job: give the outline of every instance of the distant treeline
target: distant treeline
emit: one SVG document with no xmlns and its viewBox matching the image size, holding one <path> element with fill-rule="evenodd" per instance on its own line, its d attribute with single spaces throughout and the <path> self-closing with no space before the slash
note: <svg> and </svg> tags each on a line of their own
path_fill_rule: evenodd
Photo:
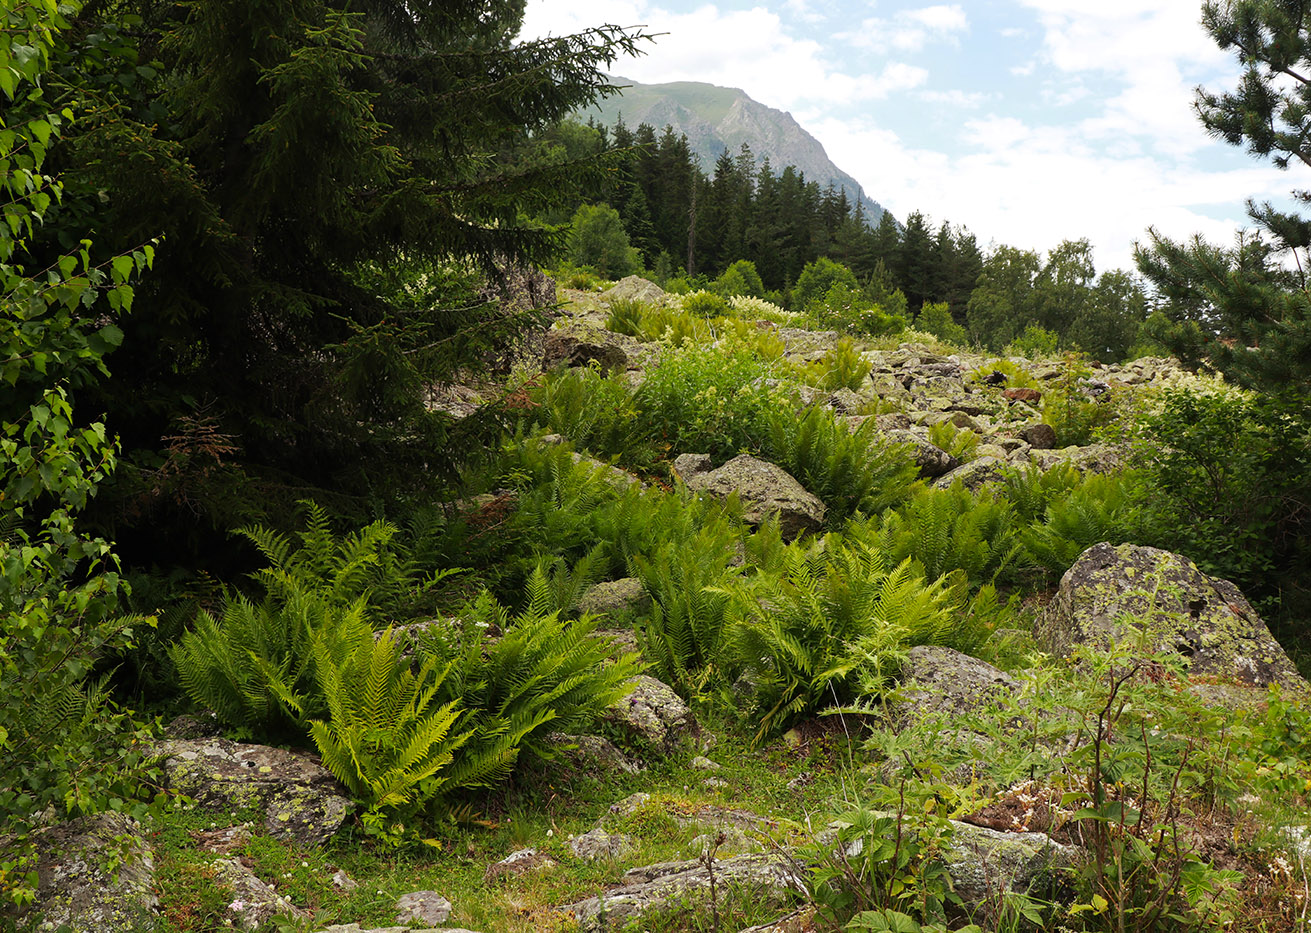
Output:
<svg viewBox="0 0 1311 933">
<path fill-rule="evenodd" d="M 926 304 L 945 304 L 955 325 L 964 328 L 970 342 L 1000 350 L 1022 336 L 1029 327 L 1042 328 L 1058 343 L 1108 361 L 1151 348 L 1149 335 L 1141 329 L 1151 307 L 1137 278 L 1118 270 L 1097 275 L 1087 240 L 1063 242 L 1046 256 L 1002 245 L 985 254 L 972 231 L 945 221 L 934 226 L 921 212 L 912 212 L 902 225 L 888 212 L 872 222 L 857 199 L 831 184 L 822 187 L 791 165 L 777 171 L 767 158 L 759 161 L 745 143 L 736 154 L 723 151 L 707 175 L 692 152 L 686 136 L 667 126 L 661 132 L 645 122 L 632 130 L 621 121 L 610 127 L 566 121 L 538 137 L 536 158 L 555 162 L 619 149 L 630 154 L 585 197 L 588 204 L 606 204 L 617 212 L 637 263 L 660 280 L 683 275 L 695 285 L 712 283 L 738 260 L 752 261 L 765 288 L 786 304 L 796 306 L 791 292 L 807 266 L 823 256 L 847 267 L 865 287 L 866 295 L 882 303 L 895 290 L 913 318 Z"/>
</svg>

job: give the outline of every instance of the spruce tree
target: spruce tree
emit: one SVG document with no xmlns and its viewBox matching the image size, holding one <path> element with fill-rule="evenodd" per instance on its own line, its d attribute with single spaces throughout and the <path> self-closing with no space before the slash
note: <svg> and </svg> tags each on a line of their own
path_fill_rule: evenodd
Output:
<svg viewBox="0 0 1311 933">
<path fill-rule="evenodd" d="M 1311 246 L 1311 220 L 1249 201 L 1247 208 L 1258 232 L 1242 234 L 1232 249 L 1214 246 L 1197 237 L 1186 243 L 1175 242 L 1151 230 L 1148 244 L 1136 250 L 1139 268 L 1163 295 L 1172 324 L 1158 336 L 1188 364 L 1212 366 L 1239 384 L 1269 390 L 1289 389 L 1294 397 L 1311 398 L 1311 301 L 1306 274 Z M 1295 165 L 1311 168 L 1311 28 L 1311 9 L 1302 0 L 1230 0 L 1203 4 L 1202 24 L 1222 49 L 1233 52 L 1245 69 L 1235 90 L 1216 94 L 1199 88 L 1194 105 L 1203 124 L 1211 134 L 1287 170 Z M 1294 199 L 1311 203 L 1311 191 L 1297 190 Z"/>
</svg>

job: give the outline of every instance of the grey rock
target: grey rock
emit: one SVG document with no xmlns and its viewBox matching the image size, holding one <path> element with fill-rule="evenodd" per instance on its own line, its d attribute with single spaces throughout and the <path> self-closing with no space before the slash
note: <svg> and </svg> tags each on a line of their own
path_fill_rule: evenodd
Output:
<svg viewBox="0 0 1311 933">
<path fill-rule="evenodd" d="M 815 928 L 814 920 L 815 916 L 814 909 L 808 907 L 792 911 L 779 919 L 765 924 L 752 926 L 738 932 L 740 933 L 811 933 Z"/>
<path fill-rule="evenodd" d="M 205 713 L 197 716 L 187 715 L 180 715 L 173 719 L 164 729 L 164 737 L 171 739 L 199 739 L 217 736 L 221 731 L 221 726 L 214 714 L 210 713 Z"/>
<path fill-rule="evenodd" d="M 553 329 L 546 334 L 543 355 L 543 368 L 548 370 L 558 367 L 577 367 L 595 364 L 604 372 L 627 370 L 631 361 L 623 345 L 625 336 L 608 332 L 601 332 L 610 336 L 600 340 L 590 339 Z M 634 341 L 629 336 L 626 341 Z"/>
<path fill-rule="evenodd" d="M 532 848 L 526 848 L 514 852 L 499 861 L 488 866 L 484 874 L 484 883 L 490 883 L 506 877 L 522 875 L 553 868 L 558 864 L 553 858 Z"/>
<path fill-rule="evenodd" d="M 886 432 L 888 440 L 898 443 L 910 445 L 914 459 L 919 468 L 921 477 L 938 477 L 960 467 L 961 463 L 958 459 L 911 431 L 894 429 Z"/>
<path fill-rule="evenodd" d="M 450 916 L 453 906 L 449 900 L 436 891 L 414 891 L 401 896 L 395 903 L 396 923 L 409 924 L 416 922 L 432 925 L 444 923 Z"/>
<path fill-rule="evenodd" d="M 954 717 L 977 712 L 999 701 L 1020 688 L 1019 681 L 988 663 L 944 646 L 916 646 L 909 651 L 903 670 L 903 681 L 895 707 L 900 718 L 909 721 L 936 714 Z"/>
<path fill-rule="evenodd" d="M 693 476 L 711 471 L 712 467 L 712 460 L 708 454 L 694 453 L 687 453 L 679 455 L 674 461 L 672 467 L 674 475 L 682 479 L 685 483 Z"/>
<path fill-rule="evenodd" d="M 80 818 L 38 831 L 35 836 L 38 879 L 36 899 L 28 915 L 53 928 L 66 926 L 73 933 L 126 933 L 149 928 L 158 906 L 152 851 L 136 822 L 120 814 L 109 813 Z M 0 907 L 0 927 L 7 918 L 4 909 Z M 117 871 L 109 871 L 108 864 L 118 862 Z"/>
<path fill-rule="evenodd" d="M 238 859 L 219 859 L 213 863 L 216 879 L 221 885 L 231 890 L 233 896 L 225 911 L 225 921 L 231 926 L 246 930 L 256 930 L 276 916 L 283 915 L 302 920 L 309 919 L 309 912 L 298 907 L 257 876 Z"/>
<path fill-rule="evenodd" d="M 947 489 L 959 481 L 966 489 L 977 490 L 987 483 L 1000 482 L 1004 478 L 1001 471 L 1007 462 L 994 457 L 980 457 L 953 470 L 937 478 L 933 483 L 934 488 Z"/>
<path fill-rule="evenodd" d="M 1056 432 L 1051 426 L 1045 423 L 1039 423 L 1026 426 L 1020 432 L 1020 437 L 1029 444 L 1033 449 L 1046 450 L 1055 448 L 1057 441 Z"/>
<path fill-rule="evenodd" d="M 569 843 L 571 852 L 575 857 L 588 861 L 595 861 L 601 859 L 619 859 L 636 850 L 636 845 L 632 836 L 624 833 L 610 833 L 599 826 L 586 833 L 576 837 Z"/>
<path fill-rule="evenodd" d="M 634 680 L 634 691 L 605 713 L 604 719 L 618 730 L 644 752 L 666 755 L 674 752 L 691 739 L 695 730 L 695 723 L 686 704 L 669 686 L 648 675 L 638 675 Z"/>
<path fill-rule="evenodd" d="M 1063 577 L 1057 593 L 1035 624 L 1035 637 L 1046 650 L 1062 655 L 1075 643 L 1105 644 L 1141 633 L 1131 620 L 1140 618 L 1146 630 L 1141 632 L 1150 651 L 1174 651 L 1187 658 L 1190 675 L 1207 675 L 1258 688 L 1275 682 L 1306 696 L 1308 685 L 1252 607 L 1233 583 L 1205 575 L 1190 560 L 1167 551 L 1127 544 L 1116 547 L 1102 542 L 1086 550 Z"/>
<path fill-rule="evenodd" d="M 828 511 L 821 500 L 803 488 L 801 484 L 780 467 L 747 455 L 740 455 L 716 470 L 692 476 L 686 481 L 689 489 L 720 499 L 727 499 L 734 491 L 738 494 L 744 509 L 744 519 L 753 524 L 759 524 L 774 514 L 778 516 L 781 533 L 785 539 L 791 539 L 804 532 L 820 530 Z"/>
<path fill-rule="evenodd" d="M 232 811 L 255 807 L 263 810 L 266 830 L 276 838 L 309 846 L 323 844 L 335 833 L 353 806 L 344 787 L 310 754 L 214 738 L 198 740 L 164 740 L 154 750 L 163 761 L 165 779 L 170 789 L 192 798 L 203 807 Z"/>
<path fill-rule="evenodd" d="M 719 770 L 721 766 L 709 759 L 703 756 L 695 756 L 690 763 L 690 767 L 695 770 Z"/>
<path fill-rule="evenodd" d="M 574 463 L 587 465 L 597 473 L 611 486 L 618 490 L 622 490 L 634 485 L 641 486 L 641 481 L 635 476 L 621 469 L 591 457 L 574 452 L 570 456 Z"/>
<path fill-rule="evenodd" d="M 351 892 L 359 889 L 359 883 L 352 878 L 343 870 L 338 870 L 331 876 L 331 882 L 335 888 L 344 892 Z"/>
<path fill-rule="evenodd" d="M 622 300 L 634 300 L 655 304 L 662 303 L 668 294 L 655 283 L 636 275 L 630 275 L 620 280 L 613 286 L 601 294 L 601 298 L 607 301 Z"/>
<path fill-rule="evenodd" d="M 1077 849 L 1057 843 L 1045 834 L 1033 832 L 1002 832 L 953 820 L 953 836 L 944 854 L 953 889 L 961 899 L 967 912 L 985 919 L 992 919 L 1006 892 L 1032 893 L 1041 898 L 1062 881 L 1067 869 L 1078 864 L 1079 853 Z"/>
<path fill-rule="evenodd" d="M 546 739 L 560 756 L 582 770 L 601 774 L 612 773 L 634 774 L 642 770 L 641 764 L 631 759 L 608 739 L 602 736 L 590 735 L 571 735 L 560 733 L 550 733 Z"/>
<path fill-rule="evenodd" d="M 829 395 L 826 401 L 827 406 L 842 414 L 854 414 L 869 405 L 870 400 L 857 392 L 847 388 L 841 388 Z"/>
<path fill-rule="evenodd" d="M 709 899 L 712 873 L 698 860 L 649 866 L 630 872 L 623 877 L 623 886 L 596 897 L 559 908 L 572 914 L 585 932 L 617 928 L 653 910 L 694 910 Z M 756 904 L 777 909 L 789 907 L 805 893 L 805 882 L 789 859 L 776 855 L 748 854 L 713 862 L 714 881 L 720 891 L 738 890 L 751 891 Z"/>
<path fill-rule="evenodd" d="M 576 607 L 581 613 L 593 615 L 624 611 L 642 612 L 651 607 L 651 598 L 640 581 L 635 578 L 623 578 L 619 580 L 602 582 L 589 588 L 579 599 Z"/>
</svg>

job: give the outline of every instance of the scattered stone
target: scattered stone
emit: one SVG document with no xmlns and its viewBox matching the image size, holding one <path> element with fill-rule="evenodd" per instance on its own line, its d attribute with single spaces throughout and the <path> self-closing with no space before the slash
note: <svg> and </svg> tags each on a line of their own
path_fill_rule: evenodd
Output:
<svg viewBox="0 0 1311 933">
<path fill-rule="evenodd" d="M 1001 482 L 1004 478 L 1001 470 L 1007 465 L 1006 461 L 993 457 L 979 457 L 937 478 L 932 484 L 934 488 L 949 489 L 954 483 L 958 482 L 971 491 L 976 491 L 988 483 Z"/>
<path fill-rule="evenodd" d="M 212 713 L 204 713 L 197 716 L 189 715 L 180 715 L 173 719 L 164 729 L 163 734 L 165 738 L 174 739 L 201 739 L 216 736 L 222 731 L 216 716 Z"/>
<path fill-rule="evenodd" d="M 695 723 L 686 704 L 669 686 L 648 675 L 638 675 L 634 680 L 634 691 L 605 713 L 604 719 L 619 730 L 644 753 L 667 755 L 674 752 L 691 739 L 695 729 Z"/>
<path fill-rule="evenodd" d="M 548 745 L 556 749 L 559 755 L 580 769 L 601 774 L 612 773 L 634 774 L 643 770 L 640 763 L 631 759 L 608 739 L 602 736 L 590 735 L 572 735 L 560 733 L 552 733 L 547 736 Z"/>
<path fill-rule="evenodd" d="M 411 924 L 415 922 L 432 925 L 445 923 L 452 911 L 453 905 L 448 899 L 434 891 L 414 891 L 401 896 L 395 903 L 396 921 L 401 924 Z"/>
<path fill-rule="evenodd" d="M 650 911 L 674 909 L 688 912 L 709 901 L 712 873 L 698 860 L 653 865 L 631 871 L 623 877 L 623 886 L 605 893 L 558 909 L 572 914 L 584 933 L 618 928 Z M 713 862 L 714 881 L 721 897 L 731 890 L 750 897 L 757 907 L 785 909 L 806 893 L 805 883 L 790 860 L 779 855 L 746 854 Z"/>
<path fill-rule="evenodd" d="M 1010 401 L 1017 401 L 1029 403 L 1038 403 L 1042 397 L 1042 392 L 1031 388 L 1010 388 L 1003 391 L 1003 397 Z"/>
<path fill-rule="evenodd" d="M 310 913 L 294 904 L 258 877 L 239 859 L 219 859 L 213 863 L 217 882 L 233 891 L 233 898 L 227 906 L 225 919 L 229 925 L 246 930 L 255 930 L 266 924 L 276 916 L 282 915 L 301 920 L 309 919 Z"/>
<path fill-rule="evenodd" d="M 575 452 L 570 455 L 575 464 L 585 464 L 600 474 L 602 478 L 614 488 L 621 490 L 634 485 L 641 486 L 641 481 L 635 476 L 619 468 L 585 455 Z"/>
<path fill-rule="evenodd" d="M 894 429 L 886 431 L 886 437 L 892 442 L 910 445 L 913 458 L 919 468 L 921 477 L 929 478 L 941 476 L 960 467 L 961 463 L 957 458 L 909 430 Z"/>
<path fill-rule="evenodd" d="M 690 767 L 696 770 L 719 770 L 721 766 L 709 759 L 703 756 L 695 756 L 690 763 Z"/>
<path fill-rule="evenodd" d="M 910 649 L 903 670 L 903 682 L 894 704 L 898 717 L 906 723 L 937 714 L 955 717 L 977 712 L 1013 693 L 1020 687 L 1019 681 L 990 664 L 947 647 L 925 645 Z"/>
<path fill-rule="evenodd" d="M 612 302 L 616 300 L 632 300 L 656 304 L 661 303 L 666 299 L 667 293 L 656 284 L 637 275 L 630 275 L 622 279 L 609 289 L 603 292 L 600 297 L 607 302 Z"/>
<path fill-rule="evenodd" d="M 1047 450 L 1055 448 L 1057 441 L 1056 432 L 1051 426 L 1045 423 L 1038 423 L 1027 426 L 1020 431 L 1020 437 L 1033 448 L 1039 450 Z"/>
<path fill-rule="evenodd" d="M 611 644 L 610 657 L 615 658 L 628 654 L 641 654 L 636 633 L 631 629 L 596 629 L 593 634 L 597 637 L 605 639 Z"/>
<path fill-rule="evenodd" d="M 74 933 L 127 933 L 151 927 L 157 906 L 153 853 L 136 821 L 115 812 L 71 820 L 39 831 L 36 836 L 38 882 L 36 896 L 27 917 L 41 920 L 43 927 L 64 929 Z M 0 906 L 0 927 L 7 918 L 5 908 Z"/>
<path fill-rule="evenodd" d="M 576 609 L 583 614 L 595 615 L 626 611 L 640 612 L 650 608 L 651 599 L 640 580 L 633 578 L 623 578 L 619 580 L 598 583 L 591 587 L 579 598 Z"/>
<path fill-rule="evenodd" d="M 953 835 L 944 855 L 954 892 L 960 897 L 968 914 L 991 920 L 1007 892 L 1030 893 L 1042 899 L 1057 900 L 1050 895 L 1064 883 L 1067 870 L 1078 864 L 1079 850 L 1057 843 L 1045 834 L 1033 832 L 1003 832 L 952 820 Z"/>
<path fill-rule="evenodd" d="M 359 883 L 353 879 L 343 870 L 338 869 L 331 877 L 331 882 L 335 888 L 344 892 L 353 892 L 359 888 Z"/>
<path fill-rule="evenodd" d="M 687 483 L 691 477 L 712 471 L 712 460 L 709 454 L 693 453 L 680 454 L 674 461 L 672 467 L 673 475 Z"/>
<path fill-rule="evenodd" d="M 691 490 L 726 500 L 734 491 L 740 496 L 746 522 L 758 524 L 777 514 L 783 539 L 789 540 L 804 532 L 812 532 L 821 529 L 826 515 L 826 507 L 820 499 L 804 489 L 799 482 L 780 467 L 745 454 L 735 458 L 716 470 L 694 475 L 685 481 Z"/>
<path fill-rule="evenodd" d="M 539 852 L 533 848 L 526 848 L 515 852 L 498 862 L 489 865 L 484 874 L 484 883 L 490 883 L 506 877 L 522 875 L 555 867 L 558 863 L 549 856 Z"/>
<path fill-rule="evenodd" d="M 870 400 L 864 396 L 848 388 L 841 388 L 831 394 L 827 397 L 826 404 L 836 412 L 840 414 L 855 414 L 869 405 Z"/>
<path fill-rule="evenodd" d="M 251 832 L 247 825 L 213 829 L 199 832 L 195 834 L 194 838 L 199 849 L 217 854 L 227 855 L 245 846 L 251 840 Z"/>
<path fill-rule="evenodd" d="M 708 778 L 701 781 L 701 786 L 713 790 L 720 790 L 725 789 L 731 786 L 728 782 L 717 778 Z"/>
<path fill-rule="evenodd" d="M 1077 643 L 1107 644 L 1139 633 L 1135 620 L 1143 620 L 1149 651 L 1174 651 L 1187 658 L 1190 676 L 1205 675 L 1260 688 L 1275 682 L 1304 696 L 1311 689 L 1253 608 L 1233 583 L 1205 575 L 1188 559 L 1164 550 L 1127 544 L 1116 547 L 1104 542 L 1087 549 L 1063 577 L 1058 592 L 1036 623 L 1034 635 L 1044 648 L 1060 655 Z"/>
<path fill-rule="evenodd" d="M 322 845 L 336 832 L 353 806 L 344 787 L 310 754 L 215 738 L 200 740 L 165 740 L 156 747 L 169 788 L 194 799 L 200 806 L 232 812 L 254 807 L 265 811 L 264 827 L 276 838 L 307 846 Z"/>
<path fill-rule="evenodd" d="M 569 843 L 571 852 L 576 857 L 589 862 L 604 858 L 609 859 L 619 859 L 636 850 L 636 844 L 632 836 L 624 833 L 610 833 L 599 826 L 586 833 L 576 837 Z"/>
</svg>

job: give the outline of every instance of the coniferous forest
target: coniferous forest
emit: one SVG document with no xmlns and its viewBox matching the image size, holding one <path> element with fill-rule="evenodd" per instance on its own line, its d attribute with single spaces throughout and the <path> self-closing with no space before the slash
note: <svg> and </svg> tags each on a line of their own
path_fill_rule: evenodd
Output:
<svg viewBox="0 0 1311 933">
<path fill-rule="evenodd" d="M 1233 245 L 1143 232 L 1134 270 L 1098 270 L 1086 238 L 1035 253 L 920 213 L 866 217 L 858 199 L 740 149 L 702 166 L 672 127 L 583 124 L 575 115 L 617 92 L 606 73 L 655 40 L 639 27 L 520 41 L 524 1 L 3 0 L 0 23 L 0 930 L 355 932 L 375 930 L 1014 933 L 1018 931 L 1307 931 L 1311 753 L 1311 220 L 1258 203 Z M 1196 114 L 1214 136 L 1298 174 L 1310 160 L 1311 15 L 1300 3 L 1234 0 L 1198 9 L 1208 35 L 1245 70 L 1232 91 L 1197 91 Z"/>
</svg>

